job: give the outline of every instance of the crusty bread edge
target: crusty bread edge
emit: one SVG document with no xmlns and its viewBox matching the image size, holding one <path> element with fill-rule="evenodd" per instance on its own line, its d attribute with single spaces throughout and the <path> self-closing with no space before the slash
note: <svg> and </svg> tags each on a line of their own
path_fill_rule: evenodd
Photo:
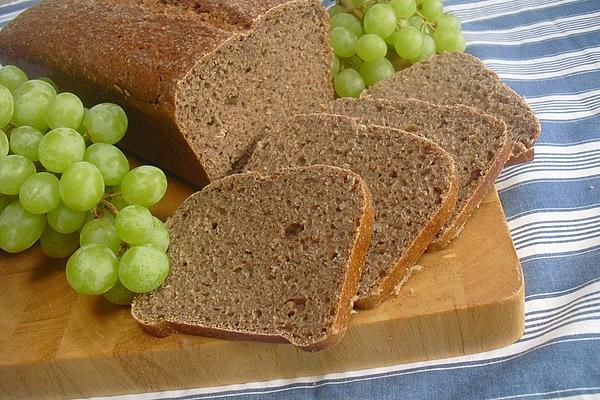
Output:
<svg viewBox="0 0 600 400">
<path fill-rule="evenodd" d="M 527 162 L 532 161 L 534 158 L 534 148 L 532 147 L 527 150 L 527 151 L 522 153 L 518 156 L 509 158 L 505 164 L 505 166 L 510 166 Z"/>
<path fill-rule="evenodd" d="M 363 296 L 359 296 L 355 304 L 357 308 L 366 309 L 375 308 L 391 295 L 395 287 L 402 279 L 408 268 L 412 266 L 426 250 L 429 244 L 452 215 L 458 198 L 459 181 L 454 162 L 452 158 L 446 151 L 442 149 L 449 162 L 452 167 L 451 183 L 445 198 L 435 215 L 423 229 L 406 251 L 404 256 L 399 259 L 386 277 L 384 277 L 376 289 Z M 435 146 L 441 149 L 439 146 L 432 142 L 431 143 Z M 419 136 L 419 139 L 429 140 L 423 138 Z"/>
<path fill-rule="evenodd" d="M 150 322 L 137 317 L 135 313 L 135 306 L 131 307 L 131 315 L 144 331 L 156 337 L 166 337 L 173 333 L 180 333 L 211 337 L 223 339 L 251 341 L 270 343 L 290 343 L 305 351 L 314 352 L 322 350 L 338 343 L 346 332 L 350 313 L 353 307 L 353 299 L 358 289 L 361 275 L 373 230 L 374 213 L 372 195 L 367 185 L 359 175 L 352 171 L 332 166 L 327 167 L 343 170 L 355 176 L 363 191 L 364 201 L 363 212 L 358 225 L 354 243 L 351 250 L 346 270 L 346 274 L 336 312 L 336 316 L 331 326 L 331 334 L 320 341 L 308 344 L 299 343 L 284 334 L 261 334 L 195 325 L 166 319 Z M 235 176 L 231 175 L 206 186 L 204 190 L 212 186 Z M 247 174 L 252 174 L 262 177 L 268 176 L 255 171 L 251 171 Z M 312 168 L 311 167 L 293 167 L 284 169 Z"/>
<path fill-rule="evenodd" d="M 361 178 L 364 194 L 365 192 L 365 210 L 361 218 L 356 239 L 351 252 L 349 265 L 344 282 L 341 297 L 336 312 L 336 317 L 332 325 L 332 334 L 328 336 L 322 341 L 301 348 L 307 351 L 318 351 L 336 344 L 341 340 L 347 330 L 351 311 L 353 309 L 354 301 L 359 286 L 363 268 L 370 244 L 373 231 L 374 217 L 374 211 L 372 195 L 367 185 Z"/>
<path fill-rule="evenodd" d="M 468 218 L 479 205 L 494 183 L 503 168 L 511 153 L 513 147 L 513 143 L 508 136 L 505 127 L 505 140 L 501 149 L 496 155 L 485 177 L 475 190 L 469 197 L 466 202 L 464 207 L 455 219 L 453 225 L 444 231 L 442 235 L 430 243 L 427 250 L 440 250 L 446 248 L 452 240 L 460 234 Z M 497 119 L 498 122 L 506 126 L 502 120 Z"/>
<path fill-rule="evenodd" d="M 485 65 L 482 60 L 468 53 L 461 53 L 482 64 L 486 71 L 489 71 L 499 83 L 504 90 L 513 98 L 513 101 L 522 105 L 526 114 L 530 114 L 535 122 L 535 126 L 531 126 L 532 130 L 532 134 L 529 138 L 533 144 L 538 140 L 541 133 L 541 125 L 533 110 L 525 100 L 523 96 L 520 95 L 508 85 L 504 83 L 498 73 Z M 533 145 L 529 146 L 521 141 L 514 142 L 508 159 L 506 165 L 513 165 L 533 160 L 534 154 Z M 519 150 L 517 153 L 513 154 L 513 149 L 520 147 L 519 144 L 526 149 L 524 150 Z"/>
</svg>

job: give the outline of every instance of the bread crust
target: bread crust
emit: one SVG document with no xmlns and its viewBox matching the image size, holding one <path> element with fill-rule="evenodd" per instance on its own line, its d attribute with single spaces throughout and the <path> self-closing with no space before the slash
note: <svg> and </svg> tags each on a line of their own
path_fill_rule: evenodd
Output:
<svg viewBox="0 0 600 400">
<path fill-rule="evenodd" d="M 453 225 L 449 228 L 445 230 L 445 233 L 429 244 L 428 250 L 440 250 L 446 248 L 454 238 L 458 236 L 462 230 L 468 218 L 479 205 L 485 196 L 493 185 L 495 180 L 500 173 L 509 157 L 513 147 L 513 143 L 506 134 L 505 142 L 500 151 L 497 153 L 492 164 L 487 174 L 483 180 L 473 193 L 469 197 L 463 209 L 455 220 Z M 503 122 L 499 120 L 503 125 Z"/>
<path fill-rule="evenodd" d="M 181 333 L 225 339 L 263 342 L 268 343 L 290 343 L 305 351 L 314 352 L 319 351 L 337 344 L 345 334 L 349 321 L 351 311 L 353 307 L 353 299 L 357 291 L 363 267 L 373 230 L 374 214 L 372 195 L 367 185 L 359 175 L 349 170 L 336 167 L 328 166 L 330 168 L 342 170 L 355 177 L 359 183 L 364 199 L 362 213 L 356 230 L 355 239 L 348 260 L 345 279 L 341 289 L 336 309 L 336 315 L 328 335 L 321 340 L 309 343 L 296 342 L 293 337 L 281 333 L 277 334 L 263 334 L 190 324 L 166 319 L 150 322 L 136 314 L 136 308 L 133 304 L 130 312 L 132 316 L 145 332 L 158 337 L 166 337 L 173 333 Z M 265 176 L 257 172 L 248 172 L 260 176 Z M 235 176 L 231 176 L 223 179 L 229 179 Z"/>
<path fill-rule="evenodd" d="M 366 309 L 375 308 L 391 295 L 396 285 L 399 283 L 409 267 L 413 266 L 425 251 L 432 240 L 451 216 L 455 207 L 458 195 L 459 182 L 454 163 L 450 156 L 445 154 L 452 166 L 452 176 L 450 177 L 451 185 L 444 200 L 440 206 L 438 211 L 413 242 L 407 250 L 404 256 L 396 262 L 396 264 L 390 272 L 379 284 L 376 290 L 372 291 L 365 295 L 359 296 L 355 304 L 357 308 Z"/>
<path fill-rule="evenodd" d="M 515 133 L 512 139 L 513 147 L 508 161 L 509 165 L 530 161 L 533 156 L 532 148 L 539 137 L 541 132 L 541 126 L 533 111 L 524 99 L 511 88 L 503 83 L 499 75 L 494 71 L 486 67 L 481 60 L 471 54 L 456 51 L 437 55 L 400 72 L 386 80 L 378 82 L 370 88 L 363 92 L 362 97 L 389 98 L 400 98 L 404 92 L 398 90 L 402 84 L 402 78 L 415 71 L 422 71 L 439 63 L 447 63 L 452 60 L 460 64 L 462 68 L 475 70 L 471 78 L 485 82 L 490 83 L 492 87 L 486 87 L 487 90 L 502 94 L 504 99 L 503 103 L 518 107 L 520 111 L 520 125 L 527 125 L 526 129 L 519 136 Z M 487 109 L 479 108 L 477 101 L 473 100 L 468 104 L 500 119 L 504 118 L 500 112 L 492 107 Z M 436 102 L 423 96 L 431 95 L 426 90 L 419 93 L 415 93 L 414 97 L 424 100 Z M 460 103 L 453 98 L 450 102 L 442 101 L 441 104 L 450 105 L 455 105 Z M 506 119 L 509 136 L 513 135 L 510 128 L 516 126 Z"/>
<path fill-rule="evenodd" d="M 510 166 L 518 164 L 527 162 L 532 161 L 534 160 L 534 156 L 535 154 L 534 149 L 533 147 L 517 156 L 512 156 L 512 151 L 511 154 L 512 157 L 509 158 L 505 164 L 505 166 Z"/>
</svg>

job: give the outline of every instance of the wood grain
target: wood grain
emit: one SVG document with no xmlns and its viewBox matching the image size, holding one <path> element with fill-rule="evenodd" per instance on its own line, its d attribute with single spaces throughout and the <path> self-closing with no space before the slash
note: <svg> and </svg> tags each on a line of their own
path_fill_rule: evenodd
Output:
<svg viewBox="0 0 600 400">
<path fill-rule="evenodd" d="M 64 274 L 65 261 L 46 258 L 37 247 L 18 255 L 0 254 L 0 398 L 39 398 L 50 399 L 212 386 L 260 380 L 303 376 L 389 365 L 485 351 L 512 343 L 522 335 L 524 326 L 524 292 L 522 272 L 512 243 L 497 194 L 493 189 L 468 222 L 461 236 L 447 249 L 426 254 L 419 260 L 422 270 L 414 274 L 396 295 L 374 310 L 360 311 L 353 315 L 348 333 L 339 345 L 316 354 L 302 352 L 289 345 L 226 341 L 178 334 L 162 339 L 146 336 L 130 317 L 129 309 L 112 305 L 100 297 L 79 296 L 68 288 Z M 171 178 L 169 193 L 154 211 L 164 219 L 192 190 Z"/>
</svg>

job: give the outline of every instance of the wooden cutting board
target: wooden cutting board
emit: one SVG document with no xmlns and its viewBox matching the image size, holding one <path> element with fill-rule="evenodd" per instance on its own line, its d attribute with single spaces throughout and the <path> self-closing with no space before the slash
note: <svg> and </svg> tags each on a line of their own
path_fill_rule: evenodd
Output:
<svg viewBox="0 0 600 400">
<path fill-rule="evenodd" d="M 446 250 L 425 254 L 418 263 L 424 268 L 412 276 L 399 292 L 377 309 L 357 312 L 352 317 L 348 332 L 340 344 L 317 354 L 302 352 L 289 345 L 226 341 L 178 334 L 161 339 L 146 335 L 131 319 L 128 308 L 114 306 L 102 298 L 77 295 L 68 287 L 64 274 L 65 261 L 46 258 L 37 247 L 18 255 L 0 254 L 0 398 L 47 398 L 79 397 L 213 386 L 252 381 L 304 376 L 359 369 L 479 352 L 507 345 L 522 336 L 524 325 L 524 290 L 522 273 L 496 191 L 492 190 L 468 222 L 460 237 Z M 192 190 L 172 178 L 168 194 L 154 212 L 165 218 Z"/>
</svg>

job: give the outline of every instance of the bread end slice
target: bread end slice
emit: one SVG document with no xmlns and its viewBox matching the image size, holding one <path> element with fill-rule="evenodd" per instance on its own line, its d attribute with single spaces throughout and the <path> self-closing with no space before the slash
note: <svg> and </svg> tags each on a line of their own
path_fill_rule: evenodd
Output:
<svg viewBox="0 0 600 400">
<path fill-rule="evenodd" d="M 324 165 L 284 169 L 268 176 L 255 172 L 235 175 L 216 181 L 190 197 L 179 207 L 167 223 L 172 235 L 172 242 L 169 253 L 172 263 L 171 271 L 165 283 L 154 292 L 137 296 L 132 304 L 131 315 L 147 333 L 161 337 L 177 332 L 220 338 L 280 343 L 289 342 L 306 351 L 318 351 L 336 344 L 345 334 L 372 232 L 374 213 L 370 191 L 360 176 L 348 170 Z"/>
</svg>

